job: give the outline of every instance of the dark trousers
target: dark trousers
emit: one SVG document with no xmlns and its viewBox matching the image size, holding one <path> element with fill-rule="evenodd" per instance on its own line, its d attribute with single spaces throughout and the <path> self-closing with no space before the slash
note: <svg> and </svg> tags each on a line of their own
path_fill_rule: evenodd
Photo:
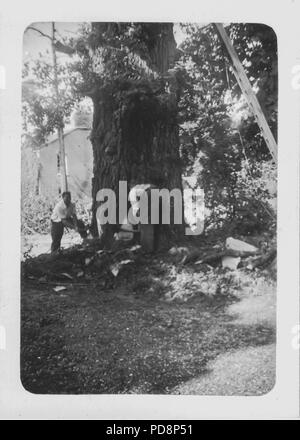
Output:
<svg viewBox="0 0 300 440">
<path fill-rule="evenodd" d="M 64 224 L 61 222 L 53 222 L 51 219 L 51 238 L 52 236 L 51 252 L 54 252 L 60 249 L 61 244 L 61 240 L 64 232 Z M 86 232 L 84 223 L 80 220 L 78 220 L 77 222 L 78 230 L 79 235 L 80 234 L 81 238 L 86 238 L 87 236 L 87 232 Z M 74 226 L 75 229 L 75 227 L 74 223 L 72 219 L 68 219 L 70 226 L 71 227 L 72 222 Z"/>
</svg>

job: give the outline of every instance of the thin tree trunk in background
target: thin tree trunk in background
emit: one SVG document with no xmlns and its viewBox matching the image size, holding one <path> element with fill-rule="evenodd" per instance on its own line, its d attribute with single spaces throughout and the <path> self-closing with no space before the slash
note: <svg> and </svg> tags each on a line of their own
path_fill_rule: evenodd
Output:
<svg viewBox="0 0 300 440">
<path fill-rule="evenodd" d="M 61 123 L 57 130 L 59 146 L 60 165 L 61 181 L 61 192 L 67 191 L 68 189 L 67 175 L 66 171 L 65 150 L 63 132 L 63 120 L 61 117 Z M 53 62 L 54 76 L 54 91 L 56 99 L 58 112 L 60 110 L 59 103 L 58 75 L 57 72 L 57 61 L 55 45 L 55 25 L 52 21 L 52 38 L 51 42 Z"/>
</svg>

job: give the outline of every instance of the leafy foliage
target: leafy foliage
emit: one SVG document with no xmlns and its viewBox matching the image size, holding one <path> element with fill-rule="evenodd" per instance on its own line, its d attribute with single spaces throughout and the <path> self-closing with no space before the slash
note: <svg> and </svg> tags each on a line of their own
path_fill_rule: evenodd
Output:
<svg viewBox="0 0 300 440">
<path fill-rule="evenodd" d="M 46 196 L 36 195 L 31 192 L 27 193 L 28 194 L 23 194 L 22 201 L 22 233 L 25 235 L 31 235 L 35 233 L 39 233 L 44 234 L 49 233 L 50 229 L 50 216 L 52 211 L 53 205 L 53 201 L 50 201 Z"/>
<path fill-rule="evenodd" d="M 22 103 L 23 129 L 27 136 L 31 138 L 35 146 L 37 147 L 44 143 L 48 135 L 53 133 L 56 128 L 64 126 L 68 121 L 74 105 L 79 98 L 76 92 L 76 73 L 70 67 L 70 65 L 58 63 L 57 69 L 59 96 L 57 100 L 54 91 L 55 78 L 53 64 L 48 61 L 46 57 L 41 54 L 39 58 L 25 63 L 23 71 Z"/>
<path fill-rule="evenodd" d="M 242 222 L 246 225 L 244 233 L 269 225 L 269 219 L 274 217 L 274 212 L 269 212 L 268 201 L 269 195 L 266 189 L 260 187 L 262 176 L 263 164 L 269 162 L 270 155 L 264 141 L 243 97 L 231 70 L 229 61 L 220 39 L 213 24 L 202 28 L 197 25 L 182 25 L 187 37 L 181 46 L 182 52 L 180 63 L 186 70 L 184 88 L 180 104 L 181 136 L 181 153 L 188 174 L 196 177 L 197 184 L 204 188 L 206 196 L 205 203 L 211 214 L 209 221 L 216 226 L 222 226 L 228 222 L 240 229 Z M 276 37 L 272 29 L 264 25 L 234 24 L 227 29 L 264 111 L 270 125 L 276 136 L 277 114 L 277 64 Z M 274 172 L 271 177 L 276 180 L 276 176 Z M 248 175 L 244 180 L 240 177 Z"/>
<path fill-rule="evenodd" d="M 49 228 L 50 204 L 46 197 L 42 197 L 38 195 L 38 179 L 39 167 L 38 158 L 31 148 L 27 147 L 23 143 L 21 153 L 22 180 L 21 195 L 21 223 L 22 233 L 25 235 L 31 235 L 34 233 L 39 232 L 43 233 L 48 232 Z"/>
</svg>

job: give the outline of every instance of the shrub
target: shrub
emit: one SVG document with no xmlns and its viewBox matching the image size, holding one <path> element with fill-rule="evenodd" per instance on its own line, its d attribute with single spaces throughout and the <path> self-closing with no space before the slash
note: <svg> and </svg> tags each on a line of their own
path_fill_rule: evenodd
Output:
<svg viewBox="0 0 300 440">
<path fill-rule="evenodd" d="M 27 193 L 22 195 L 21 215 L 21 228 L 22 234 L 27 235 L 31 235 L 35 233 L 39 233 L 44 234 L 49 233 L 50 225 L 50 218 L 53 207 L 53 205 L 47 197 L 31 193 Z"/>
<path fill-rule="evenodd" d="M 21 219 L 21 230 L 23 235 L 31 235 L 36 233 L 45 234 L 49 233 L 50 229 L 50 218 L 55 204 L 60 200 L 60 196 L 54 199 L 47 197 L 48 196 L 36 195 L 29 191 L 26 192 L 22 190 Z M 91 201 L 87 197 L 83 199 L 75 200 L 77 215 L 86 225 L 90 223 L 91 217 L 90 207 Z"/>
</svg>

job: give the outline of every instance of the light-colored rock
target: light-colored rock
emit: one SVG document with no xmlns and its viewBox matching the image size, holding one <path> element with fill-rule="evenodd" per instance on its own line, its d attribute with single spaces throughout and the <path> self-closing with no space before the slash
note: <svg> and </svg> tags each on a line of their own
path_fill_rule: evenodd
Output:
<svg viewBox="0 0 300 440">
<path fill-rule="evenodd" d="M 225 245 L 226 249 L 239 252 L 244 252 L 249 254 L 251 253 L 255 254 L 258 250 L 258 248 L 243 241 L 237 239 L 231 238 L 233 237 L 228 237 L 226 240 Z"/>
<path fill-rule="evenodd" d="M 237 269 L 237 267 L 241 260 L 241 258 L 239 257 L 224 256 L 223 258 L 222 256 L 222 266 L 223 268 L 227 268 L 233 270 Z"/>
</svg>

